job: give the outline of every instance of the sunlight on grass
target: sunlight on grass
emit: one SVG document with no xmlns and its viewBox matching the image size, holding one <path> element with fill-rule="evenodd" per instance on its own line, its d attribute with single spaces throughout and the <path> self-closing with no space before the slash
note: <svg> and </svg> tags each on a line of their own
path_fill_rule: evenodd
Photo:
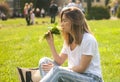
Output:
<svg viewBox="0 0 120 82">
<path fill-rule="evenodd" d="M 32 26 L 27 26 L 25 20 L 26 19 L 10 19 L 6 21 L 1 21 L 0 19 L 0 82 L 18 82 L 18 76 L 17 72 L 16 67 L 27 67 L 25 68 L 37 67 L 38 65 L 39 59 L 45 56 L 52 58 L 50 50 L 46 40 L 39 41 L 39 39 L 43 37 L 44 33 L 47 32 L 48 28 L 47 27 L 52 24 L 50 24 L 50 18 L 46 17 L 45 19 L 41 18 L 36 18 L 36 24 Z M 119 23 L 120 25 L 120 20 L 100 20 L 94 21 L 96 20 L 87 21 L 91 28 L 91 29 L 97 40 L 99 44 L 99 48 L 101 56 L 101 60 L 103 75 L 105 82 L 120 82 L 120 58 L 120 37 L 119 39 L 120 33 L 120 28 Z M 62 37 L 58 36 L 56 36 L 54 37 L 56 48 L 58 52 L 59 53 L 62 47 L 62 43 L 63 43 Z M 66 66 L 67 64 L 67 60 L 64 65 L 62 66 Z M 57 22 L 59 21 L 57 17 Z"/>
</svg>

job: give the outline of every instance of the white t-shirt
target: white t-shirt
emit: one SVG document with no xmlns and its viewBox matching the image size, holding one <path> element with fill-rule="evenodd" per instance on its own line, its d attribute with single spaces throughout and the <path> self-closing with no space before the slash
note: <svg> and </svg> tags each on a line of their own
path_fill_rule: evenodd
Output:
<svg viewBox="0 0 120 82">
<path fill-rule="evenodd" d="M 61 51 L 61 53 L 68 55 L 68 67 L 72 68 L 70 67 L 72 67 L 80 64 L 80 60 L 82 55 L 84 54 L 85 55 L 92 55 L 93 57 L 89 66 L 86 70 L 85 73 L 91 73 L 96 75 L 100 77 L 102 77 L 100 64 L 100 60 L 98 46 L 97 42 L 93 35 L 92 35 L 89 33 L 84 33 L 83 38 L 81 44 L 76 46 L 74 50 L 71 50 L 70 47 L 64 44 L 63 47 Z"/>
</svg>

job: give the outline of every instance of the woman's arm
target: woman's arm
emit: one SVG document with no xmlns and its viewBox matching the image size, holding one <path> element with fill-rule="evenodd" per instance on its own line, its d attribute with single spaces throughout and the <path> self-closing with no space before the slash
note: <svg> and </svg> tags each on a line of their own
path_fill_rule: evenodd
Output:
<svg viewBox="0 0 120 82">
<path fill-rule="evenodd" d="M 67 55 L 65 54 L 60 54 L 58 55 L 54 46 L 50 46 L 50 47 L 52 54 L 53 57 L 57 64 L 62 65 L 67 58 Z"/>
<path fill-rule="evenodd" d="M 54 43 L 53 36 L 50 31 L 48 33 L 49 35 L 46 39 L 50 47 L 52 54 L 53 57 L 56 62 L 56 63 L 60 65 L 64 63 L 64 62 L 67 58 L 67 55 L 66 54 L 62 54 L 58 55 L 57 51 L 56 51 Z"/>
<path fill-rule="evenodd" d="M 72 67 L 71 70 L 76 71 L 74 72 L 84 73 L 87 68 L 89 65 L 92 59 L 92 55 L 82 55 L 80 62 L 81 63 L 77 66 Z"/>
</svg>

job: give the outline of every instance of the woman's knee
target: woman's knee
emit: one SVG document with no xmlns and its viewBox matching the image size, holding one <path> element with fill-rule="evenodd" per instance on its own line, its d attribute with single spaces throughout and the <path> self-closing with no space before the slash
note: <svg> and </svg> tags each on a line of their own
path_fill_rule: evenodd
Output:
<svg viewBox="0 0 120 82">
<path fill-rule="evenodd" d="M 40 59 L 39 62 L 39 67 L 41 64 L 45 64 L 49 62 L 53 62 L 52 61 L 51 59 L 47 57 L 44 57 Z"/>
</svg>

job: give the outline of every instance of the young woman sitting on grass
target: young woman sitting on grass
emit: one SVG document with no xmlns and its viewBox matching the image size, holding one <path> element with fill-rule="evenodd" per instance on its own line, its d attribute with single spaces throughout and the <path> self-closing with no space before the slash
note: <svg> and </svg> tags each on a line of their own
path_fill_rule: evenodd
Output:
<svg viewBox="0 0 120 82">
<path fill-rule="evenodd" d="M 55 48 L 53 35 L 52 35 L 50 31 L 48 31 L 48 35 L 46 38 L 47 41 L 50 47 L 52 54 L 54 60 L 53 61 L 47 57 L 40 59 L 39 65 L 40 73 L 42 77 L 43 78 L 39 81 L 42 82 L 103 82 L 102 79 L 101 69 L 100 64 L 100 60 L 97 41 L 96 41 L 95 37 L 91 34 L 90 30 L 86 22 L 86 20 L 82 11 L 75 7 L 69 7 L 67 8 L 62 10 L 61 15 L 61 25 L 62 33 L 64 40 L 63 48 L 62 49 L 60 54 L 58 55 Z M 64 67 L 60 66 L 66 61 L 64 60 L 68 59 L 68 67 Z"/>
</svg>

